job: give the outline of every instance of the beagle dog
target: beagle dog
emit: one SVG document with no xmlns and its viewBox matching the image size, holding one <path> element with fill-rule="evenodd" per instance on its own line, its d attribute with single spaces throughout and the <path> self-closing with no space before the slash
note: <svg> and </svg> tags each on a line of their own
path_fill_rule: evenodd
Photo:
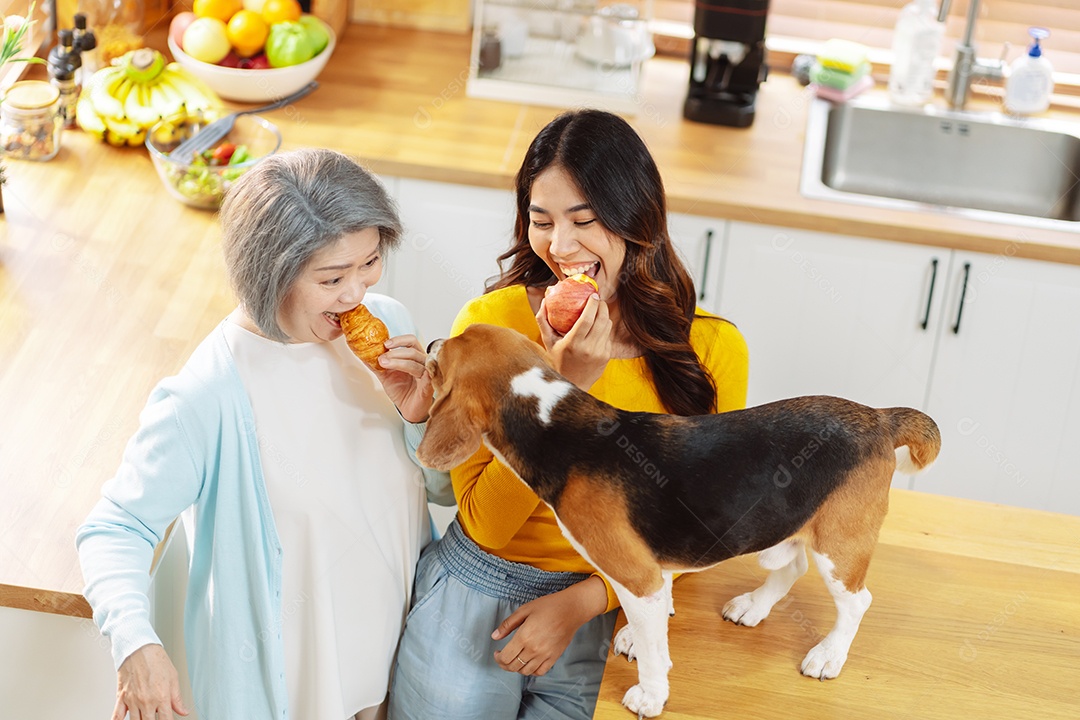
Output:
<svg viewBox="0 0 1080 720">
<path fill-rule="evenodd" d="M 514 330 L 478 323 L 456 337 L 431 343 L 427 364 L 437 395 L 417 457 L 425 466 L 446 471 L 468 459 L 483 443 L 553 510 L 567 539 L 612 584 L 629 622 L 616 637 L 615 651 L 638 657 L 639 682 L 625 693 L 623 704 L 640 717 L 659 715 L 669 695 L 667 629 L 673 574 L 701 571 L 742 553 L 759 552 L 759 564 L 770 572 L 763 585 L 726 603 L 723 618 L 746 626 L 757 626 L 807 569 L 808 547 L 835 602 L 838 615 L 833 630 L 804 657 L 801 673 L 821 680 L 837 677 L 872 596 L 863 583 L 888 505 L 893 470 L 914 474 L 936 459 L 940 445 L 939 428 L 929 416 L 910 408 L 875 409 L 833 396 L 797 397 L 743 410 L 693 417 L 622 411 L 592 397 L 556 373 L 544 349 Z"/>
</svg>

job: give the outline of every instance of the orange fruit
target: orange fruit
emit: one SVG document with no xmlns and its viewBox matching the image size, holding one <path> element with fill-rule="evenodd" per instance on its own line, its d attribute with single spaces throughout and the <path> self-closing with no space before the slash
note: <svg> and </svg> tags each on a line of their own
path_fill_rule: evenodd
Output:
<svg viewBox="0 0 1080 720">
<path fill-rule="evenodd" d="M 242 0 L 194 0 L 192 10 L 197 17 L 208 17 L 215 18 L 227 23 L 236 12 L 242 9 Z"/>
<path fill-rule="evenodd" d="M 264 20 L 270 25 L 281 22 L 296 22 L 301 16 L 302 12 L 302 8 L 297 0 L 266 0 L 262 8 L 261 14 Z"/>
<path fill-rule="evenodd" d="M 240 10 L 234 14 L 227 24 L 227 35 L 230 43 L 238 56 L 243 57 L 250 57 L 258 53 L 263 48 L 269 33 L 269 25 L 259 14 L 249 10 Z"/>
</svg>

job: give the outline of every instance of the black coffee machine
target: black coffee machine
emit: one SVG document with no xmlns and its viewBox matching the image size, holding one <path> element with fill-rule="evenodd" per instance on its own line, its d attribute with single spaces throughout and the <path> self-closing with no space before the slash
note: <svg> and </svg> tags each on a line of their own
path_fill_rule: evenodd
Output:
<svg viewBox="0 0 1080 720">
<path fill-rule="evenodd" d="M 694 121 L 740 127 L 749 127 L 754 120 L 756 93 L 768 74 L 765 62 L 765 29 L 769 0 L 697 0 L 695 4 L 694 37 L 690 60 L 691 68 L 689 91 L 684 107 L 684 117 Z"/>
</svg>

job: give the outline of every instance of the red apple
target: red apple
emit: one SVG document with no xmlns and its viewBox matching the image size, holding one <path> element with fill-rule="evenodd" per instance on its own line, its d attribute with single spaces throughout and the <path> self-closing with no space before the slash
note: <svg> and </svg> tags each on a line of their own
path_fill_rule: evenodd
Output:
<svg viewBox="0 0 1080 720">
<path fill-rule="evenodd" d="M 224 58 L 217 63 L 219 66 L 233 68 L 239 68 L 243 67 L 243 58 L 240 58 L 234 51 L 230 51 Z"/>
<path fill-rule="evenodd" d="M 566 334 L 572 328 L 583 311 L 590 296 L 598 291 L 598 286 L 592 278 L 584 274 L 577 274 L 564 279 L 555 285 L 547 288 L 545 292 L 545 307 L 549 324 L 560 334 Z"/>
<path fill-rule="evenodd" d="M 239 67 L 246 69 L 267 69 L 271 67 L 265 53 L 260 53 L 256 55 L 248 58 L 241 58 Z"/>
<path fill-rule="evenodd" d="M 195 13 L 184 11 L 176 14 L 170 22 L 169 31 L 169 36 L 177 46 L 183 49 L 182 41 L 184 32 L 187 28 L 196 18 Z"/>
</svg>

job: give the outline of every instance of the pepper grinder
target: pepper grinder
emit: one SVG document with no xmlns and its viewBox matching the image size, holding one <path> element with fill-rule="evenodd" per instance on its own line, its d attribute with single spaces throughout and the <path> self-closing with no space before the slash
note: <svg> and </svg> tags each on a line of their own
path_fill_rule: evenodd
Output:
<svg viewBox="0 0 1080 720">
<path fill-rule="evenodd" d="M 97 54 L 97 42 L 95 32 L 87 26 L 87 18 L 85 13 L 79 12 L 74 15 L 74 27 L 73 38 L 75 51 L 80 55 L 81 66 L 76 74 L 76 83 L 80 86 L 84 84 L 84 80 L 93 74 L 98 69 Z"/>
<path fill-rule="evenodd" d="M 498 35 L 498 27 L 495 25 L 483 25 L 479 51 L 479 70 L 483 72 L 492 72 L 500 67 L 502 54 L 501 41 Z"/>
<path fill-rule="evenodd" d="M 74 47 L 73 31 L 68 29 L 58 31 L 59 44 L 49 52 L 47 64 L 49 77 L 52 84 L 59 90 L 60 100 L 58 113 L 62 117 L 64 126 L 70 128 L 75 126 L 75 109 L 79 94 L 79 87 L 76 81 L 76 73 L 81 66 L 80 54 Z"/>
</svg>

